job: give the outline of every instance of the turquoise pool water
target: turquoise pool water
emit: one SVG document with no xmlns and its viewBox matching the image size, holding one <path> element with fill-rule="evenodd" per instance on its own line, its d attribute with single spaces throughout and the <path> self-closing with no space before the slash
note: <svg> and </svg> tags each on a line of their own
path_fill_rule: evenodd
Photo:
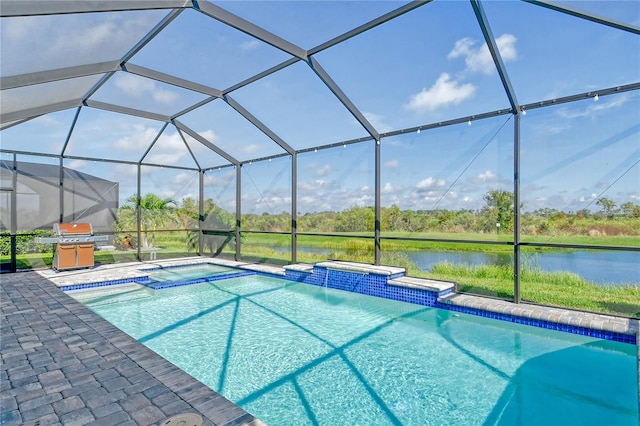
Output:
<svg viewBox="0 0 640 426">
<path fill-rule="evenodd" d="M 237 271 L 234 269 L 218 265 L 208 264 L 204 264 L 185 267 L 163 268 L 149 271 L 149 278 L 161 282 L 183 281 L 201 278 L 210 277 L 216 275 L 231 273 Z"/>
<path fill-rule="evenodd" d="M 637 346 L 526 326 L 260 276 L 250 276 L 154 291 L 138 287 L 141 297 L 135 298 L 130 290 L 105 295 L 97 293 L 94 301 L 86 290 L 76 292 L 90 308 L 184 370 L 270 425 L 482 425 L 486 424 L 559 425 L 638 425 Z"/>
</svg>

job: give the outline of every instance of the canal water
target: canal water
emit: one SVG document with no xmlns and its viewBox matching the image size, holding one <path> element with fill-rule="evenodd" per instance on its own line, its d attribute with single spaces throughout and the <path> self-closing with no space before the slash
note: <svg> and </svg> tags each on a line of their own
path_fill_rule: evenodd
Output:
<svg viewBox="0 0 640 426">
<path fill-rule="evenodd" d="M 574 273 L 589 281 L 602 285 L 609 284 L 619 285 L 630 284 L 640 285 L 640 252 L 581 250 L 555 252 L 521 253 L 521 268 L 536 269 L 547 272 L 565 271 Z M 452 251 L 419 251 L 421 252 L 407 252 L 408 259 L 424 271 L 430 271 L 434 264 L 448 262 L 455 265 L 464 264 L 472 266 L 485 265 L 512 265 L 512 254 Z"/>
<path fill-rule="evenodd" d="M 565 251 L 545 251 L 533 253 L 521 252 L 522 268 L 537 269 L 547 272 L 565 271 L 574 273 L 589 281 L 601 285 L 619 285 L 632 284 L 640 287 L 640 252 L 591 250 L 569 250 Z M 466 264 L 470 266 L 489 265 L 511 265 L 513 256 L 509 253 L 493 253 L 462 251 L 423 250 L 418 252 L 405 252 L 407 258 L 421 270 L 429 272 L 434 264 L 446 262 L 456 265 Z M 306 247 L 298 245 L 298 252 L 330 255 L 332 250 L 313 247 Z"/>
</svg>

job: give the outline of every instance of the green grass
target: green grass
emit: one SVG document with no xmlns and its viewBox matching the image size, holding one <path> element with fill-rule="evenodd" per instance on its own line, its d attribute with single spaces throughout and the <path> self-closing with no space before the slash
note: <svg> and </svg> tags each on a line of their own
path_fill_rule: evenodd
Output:
<svg viewBox="0 0 640 426">
<path fill-rule="evenodd" d="M 521 298 L 525 301 L 536 303 L 640 318 L 640 287 L 632 285 L 610 286 L 600 286 L 583 279 L 575 274 L 567 272 L 546 272 L 524 268 L 521 272 L 520 281 L 521 285 Z M 418 274 L 426 277 L 457 282 L 459 291 L 505 298 L 513 298 L 513 272 L 509 266 L 484 265 L 472 267 L 464 265 L 459 266 L 444 262 L 436 265 L 432 269 L 432 273 L 422 273 Z"/>
<path fill-rule="evenodd" d="M 469 251 L 513 252 L 513 246 L 505 243 L 513 241 L 513 236 L 509 234 L 453 233 L 419 233 L 397 232 L 384 232 L 382 236 L 382 250 L 396 251 L 446 250 Z M 639 240 L 637 236 L 611 236 L 597 237 L 578 235 L 573 236 L 551 237 L 523 237 L 523 241 L 554 244 L 597 245 L 608 246 L 639 247 Z M 348 241 L 360 241 L 363 245 L 363 249 L 367 249 L 367 245 L 373 248 L 373 238 L 356 239 L 363 233 L 344 233 L 345 237 L 337 237 L 301 235 L 297 237 L 298 244 L 310 247 L 325 248 L 330 248 L 344 244 Z M 243 244 L 265 244 L 282 247 L 290 246 L 291 237 L 287 235 L 273 234 L 244 234 Z M 384 237 L 406 238 L 454 239 L 460 242 L 428 241 L 400 240 L 386 239 Z M 496 241 L 496 244 L 474 243 L 470 241 Z M 531 250 L 559 250 L 554 248 L 542 248 L 536 247 Z"/>
<path fill-rule="evenodd" d="M 640 288 L 631 284 L 624 286 L 600 286 L 583 279 L 577 275 L 569 272 L 545 272 L 532 268 L 526 268 L 521 271 L 520 284 L 522 300 L 535 303 L 640 318 Z M 482 265 L 478 266 L 456 265 L 445 262 L 435 265 L 431 273 L 421 270 L 402 253 L 414 250 L 434 249 L 434 245 L 430 243 L 410 241 L 384 241 L 381 257 L 381 264 L 405 267 L 408 275 L 456 282 L 459 290 L 475 294 L 510 299 L 514 299 L 513 268 L 509 265 Z M 330 249 L 330 255 L 322 255 L 310 253 L 298 253 L 297 262 L 313 263 L 332 258 L 373 264 L 373 240 L 338 237 L 313 237 L 303 236 L 298 239 L 304 239 L 304 246 L 308 246 Z M 289 254 L 274 249 L 274 247 L 290 247 L 290 237 L 281 235 L 250 234 L 245 245 L 243 241 L 243 259 L 247 256 L 267 262 L 281 263 L 290 260 Z M 479 244 L 468 244 L 478 251 L 497 248 L 497 252 L 512 252 L 512 246 L 504 246 Z M 460 250 L 462 245 L 458 244 L 438 243 L 439 250 Z"/>
</svg>

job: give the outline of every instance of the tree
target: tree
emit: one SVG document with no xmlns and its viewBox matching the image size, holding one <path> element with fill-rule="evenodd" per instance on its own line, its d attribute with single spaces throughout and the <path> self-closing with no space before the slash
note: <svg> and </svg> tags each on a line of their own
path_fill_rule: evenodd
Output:
<svg viewBox="0 0 640 426">
<path fill-rule="evenodd" d="M 186 197 L 182 199 L 181 206 L 175 210 L 175 214 L 180 226 L 187 229 L 192 228 L 197 228 L 199 219 L 199 211 L 198 200 L 191 197 Z"/>
<path fill-rule="evenodd" d="M 620 205 L 620 209 L 625 217 L 630 219 L 639 218 L 640 218 L 640 206 L 636 205 L 632 202 L 626 202 Z"/>
<path fill-rule="evenodd" d="M 498 231 L 509 231 L 513 230 L 514 214 L 514 195 L 512 192 L 503 190 L 491 190 L 484 195 L 485 204 L 480 213 L 483 218 L 483 227 L 486 232 L 491 232 L 494 228 Z"/>
<path fill-rule="evenodd" d="M 356 206 L 338 213 L 336 220 L 336 231 L 341 232 L 358 232 L 373 231 L 374 227 L 374 209 L 371 207 L 358 207 Z"/>
<path fill-rule="evenodd" d="M 387 208 L 381 208 L 381 231 L 397 231 L 402 230 L 403 226 L 402 219 L 402 213 L 397 205 L 394 204 Z"/>
<path fill-rule="evenodd" d="M 141 218 L 142 244 L 143 248 L 153 247 L 155 236 L 155 231 L 160 228 L 165 226 L 176 219 L 174 212 L 176 202 L 170 198 L 161 198 L 154 194 L 150 193 L 140 198 Z M 129 204 L 128 209 L 135 211 L 137 197 L 133 194 L 125 201 Z M 148 237 L 151 232 L 151 242 Z"/>
<path fill-rule="evenodd" d="M 597 199 L 596 204 L 597 205 L 601 207 L 603 213 L 607 219 L 613 219 L 615 211 L 616 203 L 612 200 L 608 198 L 604 197 L 600 197 L 602 198 Z"/>
</svg>

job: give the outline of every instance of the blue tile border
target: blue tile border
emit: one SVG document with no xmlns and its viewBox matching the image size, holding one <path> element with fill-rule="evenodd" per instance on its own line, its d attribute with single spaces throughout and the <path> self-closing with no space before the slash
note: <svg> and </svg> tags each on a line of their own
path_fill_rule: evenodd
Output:
<svg viewBox="0 0 640 426">
<path fill-rule="evenodd" d="M 140 277 L 137 277 L 104 281 L 95 282 L 78 284 L 62 286 L 58 287 L 64 292 L 76 290 L 93 288 L 110 286 L 113 285 L 131 283 L 135 283 L 139 284 L 138 280 L 148 279 L 148 276 L 144 276 Z"/>
<path fill-rule="evenodd" d="M 67 291 L 94 288 L 127 283 L 136 283 L 156 290 L 254 275 L 262 275 L 312 285 L 331 288 L 361 294 L 473 315 L 509 322 L 608 340 L 637 345 L 637 335 L 606 330 L 602 330 L 490 311 L 476 308 L 461 306 L 439 301 L 440 297 L 452 293 L 453 289 L 444 290 L 440 292 L 388 284 L 389 280 L 400 278 L 405 274 L 389 275 L 338 270 L 315 265 L 312 271 L 301 271 L 286 269 L 284 277 L 280 275 L 225 266 L 224 267 L 237 272 L 217 274 L 212 276 L 175 282 L 161 282 L 153 280 L 147 275 L 138 277 L 72 285 L 60 286 L 60 290 Z M 206 262 L 193 264 L 175 265 L 143 269 L 141 271 L 153 271 L 203 265 L 224 266 Z"/>
<path fill-rule="evenodd" d="M 286 270 L 286 278 L 302 283 L 347 291 L 431 307 L 526 325 L 558 331 L 632 344 L 638 344 L 636 335 L 589 328 L 502 313 L 444 303 L 437 300 L 442 296 L 452 293 L 453 289 L 444 290 L 440 292 L 423 289 L 404 287 L 386 284 L 388 280 L 400 278 L 397 274 L 391 276 L 371 273 L 367 274 L 329 269 L 325 267 L 313 266 L 313 272 L 306 272 L 291 270 Z"/>
<path fill-rule="evenodd" d="M 148 268 L 144 268 L 138 269 L 143 272 L 162 271 L 160 270 L 175 269 L 197 266 L 211 266 L 222 267 L 230 269 L 236 269 L 228 266 L 220 265 L 210 262 L 196 262 L 198 263 L 180 264 L 176 265 L 158 266 Z"/>
<path fill-rule="evenodd" d="M 256 272 L 252 271 L 240 271 L 236 272 L 216 275 L 212 276 L 172 282 L 160 282 L 148 278 L 145 280 L 140 280 L 138 283 L 154 290 L 159 290 L 189 285 L 223 280 L 247 276 L 256 275 Z"/>
<path fill-rule="evenodd" d="M 434 307 L 442 309 L 484 317 L 498 320 L 547 329 L 592 337 L 605 340 L 609 340 L 632 344 L 637 344 L 637 339 L 635 335 L 621 333 L 605 330 L 599 330 L 590 328 L 555 322 L 538 319 L 523 317 L 514 315 L 483 310 L 475 308 L 460 306 L 447 303 L 437 302 Z"/>
</svg>

